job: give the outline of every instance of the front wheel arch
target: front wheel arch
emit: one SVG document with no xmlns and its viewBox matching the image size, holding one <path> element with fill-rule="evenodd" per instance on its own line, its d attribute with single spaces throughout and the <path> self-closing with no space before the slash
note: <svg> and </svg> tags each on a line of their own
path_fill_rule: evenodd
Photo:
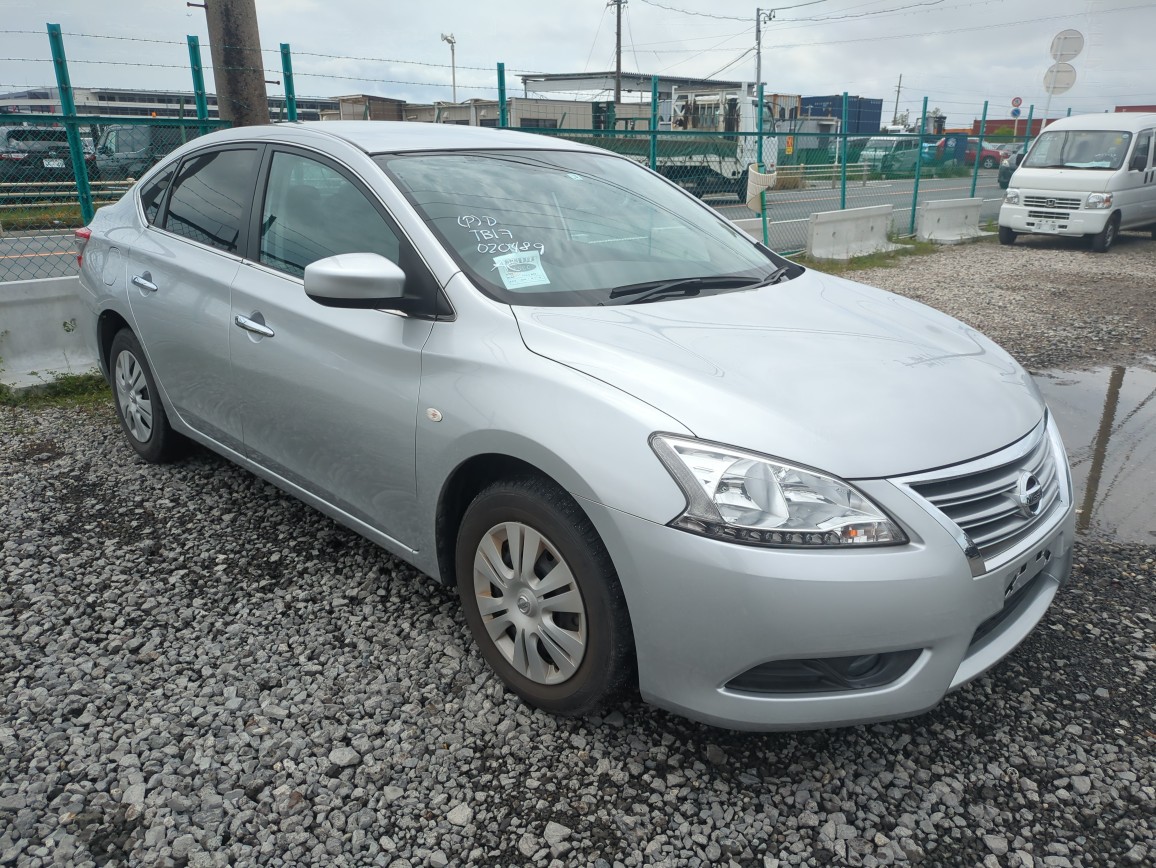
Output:
<svg viewBox="0 0 1156 868">
<path fill-rule="evenodd" d="M 1091 236 L 1091 246 L 1094 253 L 1105 253 L 1115 244 L 1119 234 L 1122 214 L 1118 211 L 1114 211 L 1109 217 L 1101 231 Z"/>
<path fill-rule="evenodd" d="M 500 480 L 530 476 L 540 478 L 554 485 L 560 485 L 556 479 L 527 461 L 502 453 L 475 454 L 457 466 L 443 482 L 435 513 L 436 554 L 438 565 L 438 579 L 444 586 L 453 587 L 456 583 L 455 552 L 458 530 L 467 507 L 482 490 Z"/>
</svg>

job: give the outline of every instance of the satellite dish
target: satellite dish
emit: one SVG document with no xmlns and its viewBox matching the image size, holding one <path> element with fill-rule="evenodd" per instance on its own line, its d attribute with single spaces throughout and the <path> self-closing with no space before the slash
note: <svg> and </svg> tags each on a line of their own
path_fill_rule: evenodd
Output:
<svg viewBox="0 0 1156 868">
<path fill-rule="evenodd" d="M 1066 63 L 1079 55 L 1084 47 L 1084 38 L 1081 32 L 1073 29 L 1067 29 L 1057 34 L 1053 39 L 1051 45 L 1051 55 L 1057 63 Z"/>
<path fill-rule="evenodd" d="M 1075 68 L 1065 62 L 1060 62 L 1052 65 L 1046 72 L 1044 78 L 1044 87 L 1046 92 L 1050 94 L 1061 94 L 1067 92 L 1075 84 L 1077 76 Z"/>
</svg>

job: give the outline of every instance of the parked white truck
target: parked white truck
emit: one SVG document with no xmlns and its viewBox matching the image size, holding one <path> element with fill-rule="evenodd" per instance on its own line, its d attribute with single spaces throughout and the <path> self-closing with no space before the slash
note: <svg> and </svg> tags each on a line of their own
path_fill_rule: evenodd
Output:
<svg viewBox="0 0 1156 868">
<path fill-rule="evenodd" d="M 662 101 L 659 108 L 659 131 L 673 133 L 659 138 L 656 169 L 660 174 L 698 196 L 723 193 L 734 195 L 744 202 L 747 194 L 747 168 L 758 160 L 758 133 L 760 121 L 764 132 L 774 132 L 776 125 L 776 101 L 765 96 L 761 113 L 757 104 L 757 87 L 751 83 L 731 89 L 684 90 L 673 88 L 671 101 Z M 589 143 L 621 154 L 649 166 L 650 137 L 644 134 L 583 138 Z M 777 164 L 778 144 L 775 136 L 765 136 L 762 145 L 762 161 L 769 171 Z"/>
</svg>

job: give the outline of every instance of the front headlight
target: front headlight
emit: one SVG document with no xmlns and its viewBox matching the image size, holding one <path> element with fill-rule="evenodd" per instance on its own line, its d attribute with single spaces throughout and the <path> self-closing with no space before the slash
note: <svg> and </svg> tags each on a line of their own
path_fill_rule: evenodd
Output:
<svg viewBox="0 0 1156 868">
<path fill-rule="evenodd" d="M 1113 199 L 1112 193 L 1092 193 L 1087 196 L 1085 207 L 1088 209 L 1104 209 L 1111 208 Z"/>
<path fill-rule="evenodd" d="M 1010 188 L 1005 191 L 1004 204 L 1017 205 L 1020 203 L 1020 191 L 1017 189 L 1012 189 Z"/>
<path fill-rule="evenodd" d="M 713 538 L 756 545 L 783 547 L 839 547 L 849 545 L 892 545 L 908 543 L 906 535 L 883 511 L 849 483 L 819 472 L 725 446 L 666 434 L 653 434 L 650 445 L 687 497 L 687 509 L 669 524 L 674 527 Z"/>
</svg>

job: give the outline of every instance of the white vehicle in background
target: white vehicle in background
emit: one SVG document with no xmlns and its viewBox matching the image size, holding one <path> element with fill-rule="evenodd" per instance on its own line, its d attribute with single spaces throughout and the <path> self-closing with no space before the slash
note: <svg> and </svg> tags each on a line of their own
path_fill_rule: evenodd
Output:
<svg viewBox="0 0 1156 868">
<path fill-rule="evenodd" d="M 1152 146 L 1156 136 L 1156 113 L 1105 113 L 1069 117 L 1048 125 L 1012 175 L 999 215 L 999 237 L 1002 244 L 1013 244 L 1018 235 L 1028 233 L 1091 237 L 1094 252 L 1107 252 L 1123 229 L 1151 228 L 1156 238 L 1156 168 Z"/>
<path fill-rule="evenodd" d="M 755 135 L 716 136 L 708 135 L 699 138 L 689 134 L 663 147 L 659 154 L 656 169 L 662 175 L 695 195 L 733 191 L 742 202 L 747 198 L 747 168 L 758 160 L 758 141 Z M 681 91 L 675 88 L 672 95 L 670 129 L 674 131 L 748 134 L 758 132 L 762 123 L 762 132 L 775 132 L 775 119 L 772 101 L 766 98 L 760 113 L 754 84 L 745 84 L 736 89 L 711 89 L 700 91 Z M 765 136 L 762 147 L 762 163 L 769 168 L 776 165 L 778 142 L 775 136 Z"/>
</svg>

